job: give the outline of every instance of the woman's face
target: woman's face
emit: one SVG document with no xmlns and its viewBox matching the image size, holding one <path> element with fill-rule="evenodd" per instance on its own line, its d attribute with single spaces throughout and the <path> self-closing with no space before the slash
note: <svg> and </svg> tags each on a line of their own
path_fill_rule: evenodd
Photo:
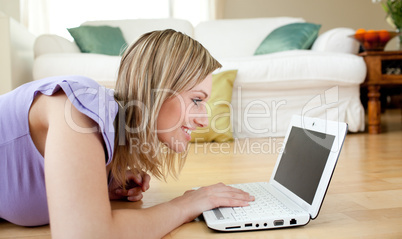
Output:
<svg viewBox="0 0 402 239">
<path fill-rule="evenodd" d="M 212 82 L 212 74 L 209 74 L 202 82 L 191 89 L 171 97 L 162 104 L 157 121 L 158 139 L 176 152 L 182 152 L 186 150 L 191 137 L 191 131 L 195 130 L 198 127 L 206 127 L 208 124 L 208 118 L 206 104 L 205 104 L 211 94 Z"/>
</svg>

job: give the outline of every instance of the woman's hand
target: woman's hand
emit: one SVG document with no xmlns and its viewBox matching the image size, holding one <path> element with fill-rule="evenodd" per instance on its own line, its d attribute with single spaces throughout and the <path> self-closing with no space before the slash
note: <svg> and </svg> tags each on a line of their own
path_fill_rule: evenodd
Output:
<svg viewBox="0 0 402 239">
<path fill-rule="evenodd" d="M 133 174 L 130 170 L 126 170 L 126 179 L 127 183 L 126 185 L 126 189 L 123 189 L 121 185 L 117 183 L 113 178 L 112 181 L 109 185 L 109 196 L 110 200 L 126 199 L 130 201 L 138 201 L 142 199 L 143 195 L 142 193 L 149 189 L 150 176 L 146 173 L 141 171 L 137 174 Z"/>
<path fill-rule="evenodd" d="M 185 192 L 182 196 L 171 201 L 173 202 L 177 202 L 179 207 L 184 210 L 184 214 L 187 222 L 191 221 L 198 216 L 204 211 L 212 209 L 218 207 L 231 207 L 248 206 L 250 201 L 254 201 L 255 198 L 248 193 L 238 189 L 228 186 L 222 183 L 219 183 L 214 185 L 199 188 L 198 190 L 190 190 Z"/>
</svg>

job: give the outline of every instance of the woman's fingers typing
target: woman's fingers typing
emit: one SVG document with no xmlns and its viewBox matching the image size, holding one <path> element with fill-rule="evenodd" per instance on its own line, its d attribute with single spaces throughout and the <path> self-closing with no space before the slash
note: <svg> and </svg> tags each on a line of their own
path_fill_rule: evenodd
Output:
<svg viewBox="0 0 402 239">
<path fill-rule="evenodd" d="M 218 183 L 210 186 L 202 187 L 196 190 L 192 190 L 186 191 L 182 197 L 177 198 L 177 200 L 173 200 L 174 202 L 178 202 L 178 204 L 184 211 L 187 215 L 188 221 L 192 220 L 204 211 L 212 209 L 218 207 L 233 207 L 248 206 L 250 201 L 254 201 L 254 197 L 248 193 L 236 188 L 226 185 L 222 183 Z"/>
<path fill-rule="evenodd" d="M 211 191 L 209 193 L 212 204 L 215 207 L 228 206 L 232 207 L 239 206 L 247 206 L 250 201 L 254 201 L 254 197 L 248 193 L 236 188 L 229 186 L 226 185 L 222 183 L 217 184 L 213 185 L 203 188 Z"/>
</svg>

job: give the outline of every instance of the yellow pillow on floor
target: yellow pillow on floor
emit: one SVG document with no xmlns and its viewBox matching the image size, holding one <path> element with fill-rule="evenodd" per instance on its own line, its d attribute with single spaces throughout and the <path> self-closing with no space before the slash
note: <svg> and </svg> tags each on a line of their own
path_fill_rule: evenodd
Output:
<svg viewBox="0 0 402 239">
<path fill-rule="evenodd" d="M 231 70 L 213 74 L 212 90 L 210 98 L 207 103 L 209 105 L 208 110 L 209 119 L 209 123 L 208 127 L 204 128 L 200 128 L 192 132 L 191 137 L 191 142 L 212 142 L 210 141 L 221 142 L 229 141 L 233 140 L 232 132 L 231 119 L 231 101 L 233 85 L 237 74 L 237 70 Z"/>
</svg>

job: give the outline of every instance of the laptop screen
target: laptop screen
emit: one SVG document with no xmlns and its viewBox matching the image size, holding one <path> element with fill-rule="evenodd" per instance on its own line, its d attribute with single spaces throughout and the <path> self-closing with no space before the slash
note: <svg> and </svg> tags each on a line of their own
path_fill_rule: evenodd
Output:
<svg viewBox="0 0 402 239">
<path fill-rule="evenodd" d="M 313 201 L 315 194 L 330 153 L 335 136 L 309 130 L 293 126 L 290 133 L 274 178 L 279 183 L 311 205 Z"/>
</svg>

